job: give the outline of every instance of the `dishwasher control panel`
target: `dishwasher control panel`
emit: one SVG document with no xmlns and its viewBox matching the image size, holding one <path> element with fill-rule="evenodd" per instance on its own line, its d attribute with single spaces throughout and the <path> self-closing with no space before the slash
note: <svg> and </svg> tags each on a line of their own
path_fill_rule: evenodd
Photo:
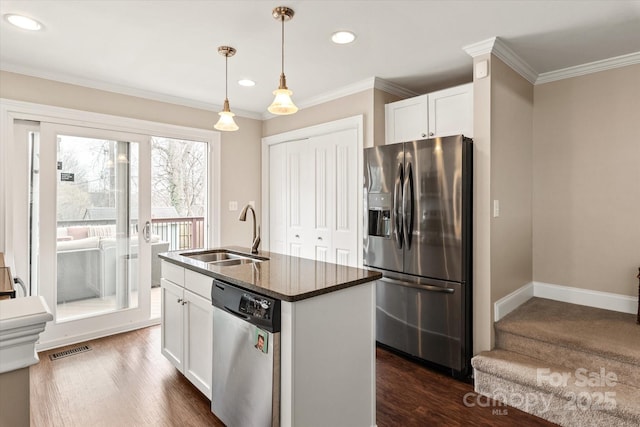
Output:
<svg viewBox="0 0 640 427">
<path fill-rule="evenodd" d="M 273 300 L 253 294 L 243 293 L 243 294 L 240 300 L 239 311 L 244 314 L 257 318 L 268 320 L 272 318 L 272 314 Z"/>
<path fill-rule="evenodd" d="M 267 331 L 275 333 L 280 332 L 281 324 L 281 301 L 277 299 L 271 298 L 216 279 L 213 280 L 211 295 L 213 306 L 225 311 L 242 319 Z"/>
</svg>

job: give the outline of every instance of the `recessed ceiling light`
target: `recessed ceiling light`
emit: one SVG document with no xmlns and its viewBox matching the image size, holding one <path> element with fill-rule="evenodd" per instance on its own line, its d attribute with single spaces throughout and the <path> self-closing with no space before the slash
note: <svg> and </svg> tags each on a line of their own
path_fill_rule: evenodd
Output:
<svg viewBox="0 0 640 427">
<path fill-rule="evenodd" d="M 33 31 L 37 31 L 42 29 L 42 24 L 35 20 L 31 18 L 25 16 L 14 14 L 6 14 L 4 16 L 7 21 L 13 25 L 26 30 Z"/>
<path fill-rule="evenodd" d="M 334 43 L 339 44 L 345 44 L 352 43 L 355 39 L 356 37 L 354 33 L 349 31 L 338 31 L 334 33 L 333 33 L 331 38 Z"/>
<path fill-rule="evenodd" d="M 255 86 L 256 83 L 252 80 L 247 79 L 243 79 L 238 81 L 238 84 L 242 86 L 249 87 Z"/>
</svg>

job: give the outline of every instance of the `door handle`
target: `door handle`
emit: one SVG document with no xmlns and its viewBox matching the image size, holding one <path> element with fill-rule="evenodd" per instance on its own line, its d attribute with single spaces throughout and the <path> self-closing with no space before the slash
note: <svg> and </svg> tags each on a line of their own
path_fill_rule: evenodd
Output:
<svg viewBox="0 0 640 427">
<path fill-rule="evenodd" d="M 407 250 L 411 248 L 412 235 L 413 229 L 413 221 L 414 199 L 413 191 L 414 192 L 413 178 L 412 163 L 407 163 L 407 170 L 404 182 L 402 198 L 403 210 L 403 226 L 404 238 L 406 242 Z"/>
<path fill-rule="evenodd" d="M 403 225 L 402 216 L 402 210 L 400 205 L 402 196 L 403 172 L 403 166 L 401 162 L 398 167 L 394 188 L 393 199 L 393 207 L 395 220 L 394 221 L 394 232 L 393 232 L 397 248 L 402 250 L 403 244 L 403 240 L 402 229 Z"/>
<path fill-rule="evenodd" d="M 455 293 L 455 289 L 451 288 L 429 285 L 420 284 L 384 277 L 378 280 L 386 283 L 412 288 L 420 290 L 442 293 L 452 294 Z"/>
<path fill-rule="evenodd" d="M 151 223 L 150 221 L 146 221 L 144 226 L 143 229 L 143 237 L 146 242 L 149 243 L 151 239 Z"/>
</svg>

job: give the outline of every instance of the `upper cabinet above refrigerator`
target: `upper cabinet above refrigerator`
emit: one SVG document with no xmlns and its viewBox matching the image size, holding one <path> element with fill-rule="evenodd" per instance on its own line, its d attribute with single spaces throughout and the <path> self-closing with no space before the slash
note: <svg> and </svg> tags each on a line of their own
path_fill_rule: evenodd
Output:
<svg viewBox="0 0 640 427">
<path fill-rule="evenodd" d="M 462 134 L 468 137 L 473 137 L 473 83 L 462 85 L 391 103 L 385 105 L 385 130 L 386 144 L 411 141 L 429 138 Z"/>
</svg>

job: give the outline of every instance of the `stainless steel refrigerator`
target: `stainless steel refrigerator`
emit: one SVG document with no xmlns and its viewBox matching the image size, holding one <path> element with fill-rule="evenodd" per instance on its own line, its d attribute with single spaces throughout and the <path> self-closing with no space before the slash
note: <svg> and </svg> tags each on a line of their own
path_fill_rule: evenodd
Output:
<svg viewBox="0 0 640 427">
<path fill-rule="evenodd" d="M 400 143 L 364 149 L 364 265 L 383 272 L 383 278 L 377 283 L 376 322 L 376 338 L 378 342 L 407 354 L 450 369 L 453 376 L 466 376 L 470 371 L 470 360 L 472 353 L 471 304 L 472 140 L 460 135 Z"/>
</svg>

